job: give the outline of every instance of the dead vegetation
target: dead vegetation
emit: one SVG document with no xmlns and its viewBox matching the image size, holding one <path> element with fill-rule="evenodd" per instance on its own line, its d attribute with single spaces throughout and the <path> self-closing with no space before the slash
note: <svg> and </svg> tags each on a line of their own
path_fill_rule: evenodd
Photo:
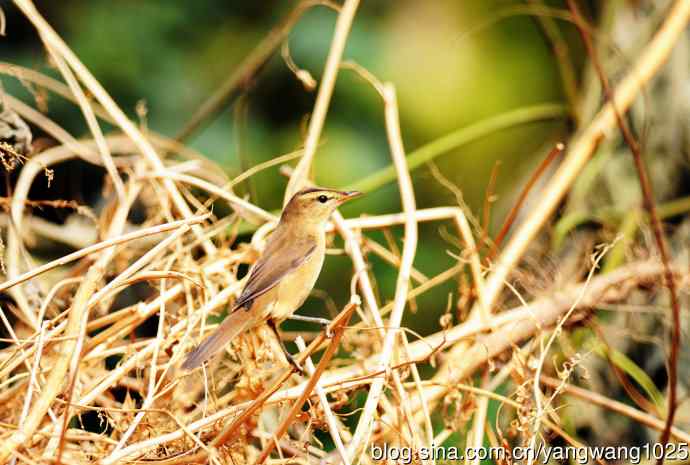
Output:
<svg viewBox="0 0 690 465">
<path fill-rule="evenodd" d="M 617 203 L 613 186 L 604 202 L 593 186 L 594 179 L 611 179 L 611 166 L 600 162 L 611 153 L 624 150 L 616 131 L 621 128 L 637 159 L 640 179 L 646 176 L 636 140 L 631 142 L 623 117 L 643 91 L 663 98 L 653 78 L 667 61 L 676 42 L 686 40 L 690 1 L 678 0 L 664 10 L 658 26 L 636 50 L 621 79 L 601 88 L 596 69 L 591 69 L 577 131 L 548 160 L 563 152 L 552 175 L 540 167 L 532 192 L 524 192 L 494 245 L 462 206 L 418 209 L 400 132 L 395 89 L 352 62 L 342 67 L 344 45 L 359 2 L 347 0 L 338 9 L 338 20 L 299 162 L 290 173 L 285 199 L 307 183 L 339 70 L 356 71 L 380 93 L 392 161 L 403 208 L 399 214 L 345 219 L 337 212 L 332 219 L 332 233 L 341 237 L 352 263 L 351 298 L 333 321 L 330 341 L 323 333 L 301 335 L 297 342 L 308 377 L 293 373 L 283 361 L 270 332 L 261 327 L 234 342 L 222 359 L 188 375 L 177 371 L 183 357 L 216 324 L 226 305 L 241 291 L 240 267 L 254 263 L 276 216 L 235 195 L 220 169 L 185 145 L 133 124 L 28 0 L 13 1 L 31 21 L 65 83 L 10 64 L 0 64 L 1 72 L 73 101 L 81 110 L 92 137 L 79 141 L 35 108 L 4 93 L 0 129 L 0 159 L 5 170 L 19 172 L 11 197 L 4 199 L 4 299 L 0 305 L 5 346 L 0 352 L 0 463 L 246 463 L 369 463 L 371 444 L 437 448 L 455 433 L 463 446 L 533 446 L 540 442 L 585 445 L 572 431 L 583 424 L 596 430 L 606 414 L 658 431 L 662 441 L 690 442 L 688 410 L 679 402 L 678 361 L 687 350 L 679 337 L 688 320 L 679 307 L 687 295 L 687 199 L 674 197 L 657 206 L 650 189 L 658 173 L 642 184 L 647 211 Z M 104 167 L 108 179 L 103 197 L 106 206 L 97 214 L 70 202 L 48 204 L 28 197 L 32 183 L 50 181 L 53 166 L 74 158 Z M 422 338 L 400 326 L 409 303 L 421 294 L 455 278 L 464 318 L 443 317 L 442 331 Z M 419 222 L 448 223 L 463 246 L 456 266 L 432 278 L 414 268 Z M 266 40 L 182 133 L 181 140 L 235 95 L 276 49 L 302 10 L 318 3 L 306 1 Z M 647 374 L 622 352 L 632 332 L 639 339 L 647 338 L 660 354 L 668 353 L 668 387 L 663 394 Z M 394 300 L 380 303 L 364 252 L 365 247 L 399 269 Z M 77 251 L 45 264 L 34 263 L 30 249 L 36 235 L 73 245 Z M 69 221 L 59 229 L 31 215 L 31 208 L 67 208 L 95 220 L 86 225 Z M 367 231 L 403 227 L 402 251 L 369 244 Z M 115 297 L 129 287 L 145 281 L 155 295 L 111 312 Z M 54 139 L 57 145 L 32 151 L 31 125 Z M 219 198 L 234 210 L 228 217 L 216 217 L 208 206 Z M 132 225 L 127 219 L 136 202 L 147 212 L 144 224 Z M 154 320 L 156 337 L 136 338 L 136 328 Z M 667 238 L 659 222 L 672 216 L 683 218 Z M 673 138 L 653 127 L 647 148 Z M 236 240 L 240 223 L 254 230 L 249 243 Z M 606 393 L 613 381 L 632 405 Z M 490 401 L 500 404 L 495 423 L 487 422 Z M 119 131 L 104 135 L 98 120 L 114 124 Z M 599 224 L 593 231 L 574 231 L 574 226 L 587 222 Z M 87 244 L 77 244 L 85 228 L 94 232 Z M 571 17 L 588 37 L 583 17 Z M 243 175 L 286 161 L 292 154 Z M 571 233 L 567 247 L 554 245 Z M 601 102 L 600 108 L 587 109 L 590 101 Z M 558 223 L 550 221 L 560 206 Z M 551 259 L 553 269 L 539 269 Z M 588 405 L 577 415 L 570 409 Z"/>
</svg>

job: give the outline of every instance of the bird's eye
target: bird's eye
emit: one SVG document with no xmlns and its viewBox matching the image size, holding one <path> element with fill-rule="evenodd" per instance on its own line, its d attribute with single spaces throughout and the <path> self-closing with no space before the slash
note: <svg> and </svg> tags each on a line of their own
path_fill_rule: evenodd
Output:
<svg viewBox="0 0 690 465">
<path fill-rule="evenodd" d="M 328 197 L 327 196 L 322 194 L 323 195 L 318 196 L 317 200 L 321 203 L 326 203 L 328 199 Z"/>
</svg>

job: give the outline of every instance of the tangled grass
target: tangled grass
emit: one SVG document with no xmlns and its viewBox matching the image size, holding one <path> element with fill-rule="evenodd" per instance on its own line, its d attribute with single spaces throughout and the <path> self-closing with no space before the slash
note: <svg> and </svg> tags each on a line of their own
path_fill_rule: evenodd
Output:
<svg viewBox="0 0 690 465">
<path fill-rule="evenodd" d="M 607 343 L 577 346 L 565 335 L 591 321 L 595 309 L 635 302 L 661 292 L 664 274 L 681 290 L 687 289 L 687 270 L 674 261 L 659 260 L 644 241 L 632 260 L 622 260 L 634 240 L 623 235 L 600 248 L 577 241 L 576 263 L 565 282 L 528 301 L 523 296 L 529 267 L 520 266 L 557 207 L 570 192 L 601 139 L 620 125 L 620 117 L 665 61 L 690 17 L 690 1 L 677 0 L 659 29 L 595 115 L 567 142 L 562 160 L 503 246 L 481 256 L 481 234 L 458 205 L 418 210 L 399 128 L 395 89 L 353 63 L 348 65 L 376 88 L 384 105 L 388 141 L 403 208 L 399 214 L 345 219 L 336 212 L 328 231 L 342 237 L 353 267 L 350 299 L 331 324 L 332 339 L 323 333 L 300 334 L 296 341 L 306 374 L 294 373 L 282 358 L 271 332 L 260 326 L 232 343 L 222 358 L 193 373 L 182 373 L 178 368 L 185 354 L 217 325 L 218 317 L 243 287 L 239 269 L 255 262 L 275 221 L 274 215 L 236 195 L 215 165 L 182 144 L 134 125 L 28 0 L 14 0 L 37 30 L 64 83 L 14 65 L 2 64 L 0 70 L 71 100 L 80 107 L 92 134 L 91 140 L 78 140 L 34 108 L 7 94 L 3 100 L 17 137 L 3 135 L 2 162 L 6 170 L 18 170 L 18 179 L 5 205 L 4 299 L 0 314 L 7 336 L 0 358 L 0 463 L 225 463 L 370 463 L 369 446 L 384 443 L 418 449 L 441 445 L 452 435 L 460 432 L 466 447 L 528 445 L 559 440 L 582 448 L 560 412 L 568 395 L 664 433 L 661 440 L 690 442 L 690 434 L 673 425 L 675 385 L 668 385 L 670 404 Z M 69 222 L 59 228 L 30 214 L 29 188 L 56 165 L 75 158 L 104 167 L 108 182 L 103 196 L 106 206 L 97 214 L 68 203 L 49 207 L 73 208 L 96 219 L 96 234 L 86 234 L 83 225 Z M 285 199 L 306 184 L 358 1 L 346 0 L 342 6 L 299 163 L 291 172 Z M 441 332 L 421 338 L 400 327 L 406 306 L 417 296 L 462 274 L 464 305 L 471 309 L 463 322 L 444 317 Z M 456 266 L 430 279 L 414 268 L 418 222 L 452 223 L 464 247 Z M 367 246 L 399 269 L 394 300 L 384 305 L 378 301 L 364 252 L 367 231 L 402 226 L 405 232 L 401 256 L 383 247 Z M 635 407 L 573 384 L 573 378 L 589 376 L 584 359 L 593 352 L 602 352 L 635 402 Z M 77 251 L 43 265 L 34 264 L 27 246 L 36 235 L 67 243 Z M 250 76 L 281 42 L 280 34 L 268 36 L 236 76 Z M 24 121 L 50 135 L 59 144 L 25 156 L 28 125 Z M 118 295 L 144 281 L 154 294 L 117 310 L 111 310 Z M 243 80 L 235 77 L 232 85 L 203 108 L 207 117 Z M 209 211 L 211 201 L 226 201 L 234 213 L 221 219 Z M 302 10 L 316 2 L 303 2 L 277 31 L 288 31 Z M 241 223 L 254 231 L 250 243 L 238 242 L 236 231 Z M 127 220 L 133 208 L 144 208 L 146 221 L 134 226 Z M 135 337 L 137 328 L 154 320 L 155 337 Z M 491 400 L 501 405 L 494 425 L 486 421 Z M 114 124 L 122 134 L 102 134 L 98 119 Z M 684 241 L 670 240 L 673 253 L 681 253 Z M 678 352 L 680 342 L 672 338 L 670 353 Z M 362 395 L 359 409 L 351 409 L 355 396 Z M 670 208 L 679 203 L 659 207 L 661 219 Z M 508 228 L 523 205 L 518 203 Z M 636 226 L 645 217 L 636 210 Z"/>
</svg>

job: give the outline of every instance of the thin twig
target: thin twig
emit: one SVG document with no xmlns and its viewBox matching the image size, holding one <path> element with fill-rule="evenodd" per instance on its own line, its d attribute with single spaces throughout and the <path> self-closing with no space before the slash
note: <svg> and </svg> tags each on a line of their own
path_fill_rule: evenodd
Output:
<svg viewBox="0 0 690 465">
<path fill-rule="evenodd" d="M 89 128 L 93 135 L 100 153 L 104 165 L 113 182 L 119 201 L 124 203 L 125 199 L 125 193 L 124 184 L 116 168 L 111 154 L 95 115 L 82 89 L 74 75 L 57 50 L 46 43 L 46 47 L 72 91 L 78 102 Z"/>
<path fill-rule="evenodd" d="M 42 265 L 19 276 L 13 279 L 0 284 L 0 292 L 4 291 L 16 285 L 31 279 L 43 273 L 52 269 L 66 264 L 107 248 L 130 241 L 141 238 L 179 228 L 185 225 L 196 224 L 201 223 L 207 219 L 209 215 L 202 215 L 161 225 L 146 228 L 103 241 Z"/>
<path fill-rule="evenodd" d="M 302 393 L 294 403 L 288 412 L 275 433 L 273 433 L 275 439 L 278 440 L 283 436 L 302 407 L 307 399 L 311 394 L 318 382 L 326 367 L 339 347 L 339 343 L 344 333 L 345 327 L 349 321 L 352 312 L 349 312 L 349 316 L 338 325 L 333 328 L 334 334 L 326 350 L 322 356 L 317 367 L 311 375 Z M 257 460 L 254 465 L 262 465 L 266 460 L 275 446 L 276 441 L 270 441 Z"/>
<path fill-rule="evenodd" d="M 562 153 L 565 147 L 562 143 L 557 143 L 544 160 L 539 165 L 521 191 L 516 201 L 513 205 L 494 241 L 494 248 L 489 256 L 493 257 L 500 246 L 514 222 L 528 195 L 538 179 L 542 176 L 546 169 L 554 161 L 556 157 Z"/>
<path fill-rule="evenodd" d="M 328 425 L 329 431 L 340 457 L 344 465 L 350 465 L 347 457 L 347 453 L 343 444 L 337 420 L 330 406 L 325 392 L 318 382 L 314 388 L 319 398 Z M 308 375 L 312 378 L 315 374 L 315 368 L 310 356 L 305 358 L 305 367 Z M 307 348 L 303 338 L 298 336 L 295 340 L 295 344 L 300 352 L 304 352 Z"/>
<path fill-rule="evenodd" d="M 273 29 L 269 33 L 243 61 L 221 86 L 209 97 L 204 101 L 174 139 L 181 142 L 186 140 L 197 131 L 204 123 L 218 113 L 223 107 L 228 105 L 247 88 L 278 48 L 283 43 L 294 26 L 304 13 L 310 8 L 314 6 L 322 5 L 337 9 L 336 6 L 327 1 L 311 0 L 302 1 Z"/>
<path fill-rule="evenodd" d="M 198 187 L 223 199 L 243 217 L 248 219 L 253 222 L 273 222 L 278 221 L 276 217 L 257 206 L 238 197 L 227 190 L 204 180 L 188 174 L 179 173 L 169 170 L 154 172 L 150 176 L 156 178 L 176 180 L 182 182 Z"/>
<path fill-rule="evenodd" d="M 304 147 L 304 154 L 295 169 L 288 183 L 284 198 L 284 205 L 288 202 L 290 198 L 306 184 L 308 173 L 311 168 L 332 95 L 342 56 L 350 29 L 360 0 L 346 0 L 339 13 L 331 45 L 317 95 L 315 104 L 310 120 Z"/>
</svg>

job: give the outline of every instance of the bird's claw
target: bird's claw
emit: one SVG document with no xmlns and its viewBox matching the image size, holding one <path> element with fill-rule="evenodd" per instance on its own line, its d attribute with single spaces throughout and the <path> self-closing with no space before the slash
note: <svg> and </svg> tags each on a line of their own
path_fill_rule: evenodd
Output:
<svg viewBox="0 0 690 465">
<path fill-rule="evenodd" d="M 327 322 L 322 323 L 322 328 L 325 333 L 325 337 L 328 339 L 332 339 L 334 335 L 333 331 L 330 327 L 330 321 L 325 321 Z"/>
<path fill-rule="evenodd" d="M 295 357 L 292 355 L 288 353 L 286 353 L 286 357 L 289 363 L 293 368 L 298 373 L 303 376 L 305 375 L 305 371 L 304 370 L 297 361 Z"/>
</svg>

